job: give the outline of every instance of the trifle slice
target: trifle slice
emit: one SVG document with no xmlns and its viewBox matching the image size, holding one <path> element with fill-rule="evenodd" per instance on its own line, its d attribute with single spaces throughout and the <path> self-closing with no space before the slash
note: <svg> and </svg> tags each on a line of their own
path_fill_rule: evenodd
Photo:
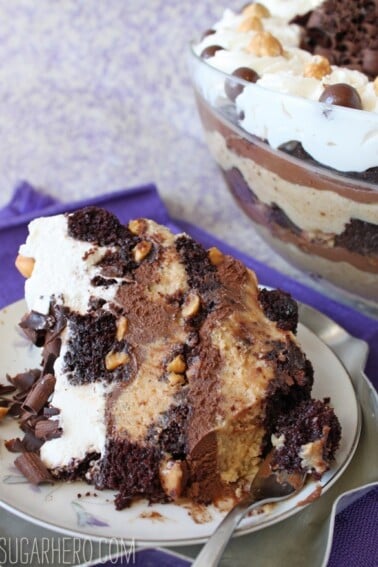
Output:
<svg viewBox="0 0 378 567">
<path fill-rule="evenodd" d="M 42 363 L 23 405 L 22 424 L 29 423 L 28 434 L 40 438 L 39 446 L 15 459 L 20 468 L 30 452 L 54 479 L 84 479 L 99 488 L 117 490 L 116 507 L 121 509 L 139 497 L 155 502 L 179 501 L 184 498 L 207 504 L 241 499 L 268 450 L 281 443 L 275 466 L 283 466 L 282 453 L 290 454 L 291 465 L 318 478 L 330 467 L 340 440 L 340 425 L 328 400 L 312 400 L 313 368 L 296 339 L 297 303 L 285 292 L 258 288 L 255 274 L 239 261 L 213 248 L 207 250 L 186 234 L 174 234 L 165 227 L 143 218 L 122 225 L 113 214 L 92 206 L 72 213 L 31 221 L 27 242 L 21 246 L 17 264 L 26 277 L 25 294 L 28 310 L 20 324 L 30 339 L 42 349 Z M 309 415 L 298 446 L 298 436 L 289 437 L 288 431 Z"/>
</svg>

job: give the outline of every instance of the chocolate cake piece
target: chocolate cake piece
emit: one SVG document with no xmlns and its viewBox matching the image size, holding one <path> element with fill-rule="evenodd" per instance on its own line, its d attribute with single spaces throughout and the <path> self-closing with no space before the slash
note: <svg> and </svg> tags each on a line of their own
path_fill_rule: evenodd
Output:
<svg viewBox="0 0 378 567">
<path fill-rule="evenodd" d="M 319 6 L 303 15 L 294 18 L 292 22 L 302 26 L 301 47 L 307 51 L 327 57 L 332 64 L 358 70 L 364 73 L 373 81 L 378 74 L 378 4 L 373 0 L 323 0 Z"/>
<path fill-rule="evenodd" d="M 274 432 L 272 438 L 275 451 L 272 462 L 272 468 L 290 472 L 303 471 L 310 471 L 315 478 L 320 478 L 329 467 L 329 458 L 337 449 L 341 433 L 340 426 L 331 407 L 328 399 L 322 400 L 304 400 L 294 407 L 289 413 L 277 416 Z"/>
<path fill-rule="evenodd" d="M 313 414 L 328 415 L 327 428 L 314 431 L 306 443 L 324 443 L 327 448 L 324 455 L 325 468 L 332 462 L 340 436 L 340 428 L 331 408 L 323 402 L 312 402 L 313 367 L 296 341 L 297 305 L 287 293 L 277 290 L 259 290 L 255 274 L 238 261 L 214 248 L 207 250 L 186 234 L 174 235 L 166 228 L 146 219 L 137 219 L 124 226 L 111 214 L 101 209 L 90 207 L 73 213 L 32 221 L 26 243 L 20 249 L 18 264 L 32 266 L 24 289 L 29 311 L 21 323 L 30 338 L 43 349 L 43 370 L 37 381 L 49 380 L 55 386 L 51 398 L 28 393 L 29 404 L 36 417 L 35 433 L 40 444 L 39 458 L 53 477 L 60 479 L 84 478 L 100 489 L 110 488 L 118 492 L 115 503 L 118 509 L 128 506 L 137 498 L 146 498 L 152 502 L 166 502 L 186 497 L 206 504 L 227 498 L 238 499 L 248 487 L 265 455 L 288 419 L 307 404 L 313 408 Z M 298 451 L 294 441 L 289 443 L 288 454 Z M 100 277 L 109 285 L 95 285 Z M 322 473 L 308 469 L 316 476 Z"/>
</svg>

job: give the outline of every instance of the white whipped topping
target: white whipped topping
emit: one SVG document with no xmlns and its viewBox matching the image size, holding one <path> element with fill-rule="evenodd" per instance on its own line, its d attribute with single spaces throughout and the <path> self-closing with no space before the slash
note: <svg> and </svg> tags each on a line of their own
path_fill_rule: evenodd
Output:
<svg viewBox="0 0 378 567">
<path fill-rule="evenodd" d="M 29 309 L 46 314 L 49 310 L 50 301 L 54 298 L 58 304 L 62 304 L 74 311 L 86 313 L 88 309 L 88 301 L 90 297 L 101 297 L 110 302 L 115 296 L 114 285 L 108 288 L 92 286 L 90 282 L 93 277 L 99 274 L 99 269 L 95 265 L 109 249 L 71 238 L 68 234 L 67 217 L 63 215 L 36 219 L 29 224 L 29 234 L 25 244 L 20 247 L 19 253 L 35 259 L 32 276 L 25 281 L 25 297 Z M 41 448 L 41 457 L 47 466 L 52 468 L 68 466 L 73 460 L 81 460 L 89 453 L 94 452 L 103 453 L 106 438 L 105 423 L 105 410 L 107 385 L 100 381 L 94 383 L 79 385 L 70 384 L 64 371 L 64 358 L 69 337 L 69 324 L 61 335 L 62 343 L 60 354 L 55 363 L 54 368 L 56 383 L 51 402 L 53 406 L 59 408 L 60 413 L 56 418 L 63 429 L 63 435 L 59 438 L 47 441 Z"/>
<path fill-rule="evenodd" d="M 209 45 L 220 45 L 226 49 L 217 52 L 203 63 L 194 66 L 194 82 L 208 102 L 216 107 L 229 104 L 224 88 L 225 76 L 210 70 L 208 64 L 224 73 L 231 74 L 235 69 L 244 66 L 254 69 L 260 77 L 256 84 L 246 83 L 243 93 L 236 98 L 236 110 L 245 117 L 240 123 L 247 132 L 267 140 L 273 149 L 291 140 L 300 141 L 307 152 L 318 162 L 341 171 L 364 171 L 368 168 L 378 166 L 378 95 L 372 83 L 363 73 L 331 65 L 331 72 L 320 80 L 304 76 L 304 68 L 314 60 L 314 56 L 298 47 L 300 39 L 299 27 L 288 23 L 295 14 L 305 13 L 321 3 L 317 0 L 299 1 L 285 0 L 267 0 L 263 2 L 271 13 L 271 17 L 263 18 L 264 29 L 271 32 L 280 42 L 284 50 L 283 55 L 258 57 L 245 50 L 256 31 L 241 32 L 236 30 L 244 17 L 227 9 L 222 19 L 213 26 L 216 32 L 206 37 L 193 49 L 198 56 Z M 363 111 L 318 103 L 319 98 L 326 86 L 336 83 L 348 83 L 358 91 L 363 105 Z"/>
<path fill-rule="evenodd" d="M 32 276 L 25 281 L 25 298 L 29 309 L 42 313 L 47 315 L 52 296 L 55 296 L 56 303 L 62 303 L 81 313 L 86 313 L 88 306 L 88 301 L 91 296 L 102 297 L 108 301 L 114 297 L 114 291 L 111 286 L 107 289 L 103 287 L 95 287 L 90 284 L 91 279 L 99 274 L 99 268 L 95 265 L 109 249 L 105 247 L 99 247 L 87 242 L 83 242 L 70 237 L 67 228 L 67 218 L 63 215 L 35 219 L 29 225 L 29 234 L 25 243 L 19 248 L 19 253 L 24 256 L 33 258 L 35 261 Z"/>
<path fill-rule="evenodd" d="M 105 411 L 107 385 L 101 382 L 73 386 L 68 381 L 64 368 L 63 360 L 66 350 L 67 338 L 62 335 L 62 347 L 60 355 L 55 363 L 54 368 L 56 383 L 52 401 L 52 405 L 60 409 L 60 414 L 55 419 L 59 419 L 59 424 L 63 431 L 63 436 L 50 440 L 42 445 L 40 452 L 41 458 L 48 468 L 53 468 L 69 466 L 73 460 L 81 461 L 88 454 L 95 452 L 103 454 L 106 440 Z"/>
</svg>

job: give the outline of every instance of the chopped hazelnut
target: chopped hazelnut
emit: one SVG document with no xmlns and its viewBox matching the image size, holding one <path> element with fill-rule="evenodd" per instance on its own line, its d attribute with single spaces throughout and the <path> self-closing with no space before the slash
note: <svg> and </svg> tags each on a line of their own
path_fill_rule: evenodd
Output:
<svg viewBox="0 0 378 567">
<path fill-rule="evenodd" d="M 122 365 L 123 365 L 129 362 L 129 356 L 127 353 L 123 352 L 115 352 L 111 351 L 106 355 L 105 360 L 105 365 L 107 370 L 111 371 Z"/>
<path fill-rule="evenodd" d="M 185 378 L 183 374 L 176 373 L 174 372 L 170 372 L 168 375 L 168 381 L 171 386 L 183 385 L 185 382 Z"/>
<path fill-rule="evenodd" d="M 0 420 L 2 420 L 7 414 L 9 410 L 9 408 L 5 407 L 0 407 Z"/>
<path fill-rule="evenodd" d="M 139 263 L 140 262 L 149 254 L 152 248 L 152 243 L 148 241 L 141 241 L 135 246 L 133 250 L 133 254 L 135 261 Z"/>
<path fill-rule="evenodd" d="M 178 355 L 172 360 L 168 363 L 167 368 L 168 372 L 172 372 L 181 374 L 181 373 L 185 372 L 186 368 L 186 364 L 182 355 L 180 355 L 182 354 Z"/>
<path fill-rule="evenodd" d="M 184 489 L 186 480 L 185 463 L 178 460 L 176 461 L 168 457 L 160 463 L 159 473 L 161 484 L 165 493 L 174 500 L 180 497 Z"/>
<path fill-rule="evenodd" d="M 224 260 L 224 256 L 222 252 L 216 247 L 211 247 L 208 251 L 208 255 L 211 263 L 216 266 L 217 265 L 218 265 Z"/>
<path fill-rule="evenodd" d="M 310 78 L 321 79 L 325 76 L 331 73 L 331 67 L 328 59 L 322 56 L 316 56 L 304 67 L 304 76 Z"/>
<path fill-rule="evenodd" d="M 16 259 L 15 264 L 15 265 L 18 270 L 25 278 L 29 278 L 32 274 L 34 268 L 35 262 L 34 258 L 24 256 L 19 254 Z"/>
<path fill-rule="evenodd" d="M 142 233 L 144 229 L 145 223 L 146 222 L 142 219 L 134 219 L 136 220 L 131 220 L 128 225 L 129 231 L 136 235 L 137 235 Z"/>
<path fill-rule="evenodd" d="M 252 16 L 260 18 L 266 18 L 270 16 L 270 11 L 263 4 L 259 3 L 255 2 L 257 3 L 251 3 L 246 6 L 245 7 L 241 13 L 245 16 Z"/>
<path fill-rule="evenodd" d="M 119 342 L 120 341 L 124 338 L 127 332 L 128 328 L 128 320 L 125 316 L 121 316 L 117 322 L 116 338 Z"/>
<path fill-rule="evenodd" d="M 283 49 L 281 44 L 278 39 L 273 36 L 270 32 L 262 31 L 258 32 L 254 35 L 246 48 L 247 51 L 259 57 L 266 56 L 270 56 L 275 57 L 283 54 Z"/>
<path fill-rule="evenodd" d="M 182 312 L 183 318 L 187 318 L 195 316 L 198 312 L 200 308 L 200 299 L 198 295 L 192 293 L 187 296 L 187 297 L 183 305 Z"/>
<path fill-rule="evenodd" d="M 242 32 L 247 32 L 252 30 L 255 31 L 262 31 L 263 29 L 263 25 L 260 18 L 255 16 L 249 16 L 242 20 L 242 21 L 239 26 L 238 25 L 237 31 Z"/>
</svg>

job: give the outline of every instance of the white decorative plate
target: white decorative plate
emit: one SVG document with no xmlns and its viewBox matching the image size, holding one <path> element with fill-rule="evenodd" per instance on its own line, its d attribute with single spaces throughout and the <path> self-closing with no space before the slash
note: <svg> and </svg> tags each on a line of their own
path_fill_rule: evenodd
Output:
<svg viewBox="0 0 378 567">
<path fill-rule="evenodd" d="M 15 456 L 6 450 L 3 441 L 21 435 L 16 422 L 7 419 L 0 423 L 0 506 L 31 522 L 67 534 L 100 540 L 118 538 L 135 541 L 140 545 L 182 545 L 202 542 L 208 538 L 222 517 L 222 513 L 215 508 L 190 505 L 160 504 L 149 505 L 144 500 L 123 511 L 116 511 L 113 504 L 114 492 L 97 490 L 83 482 L 65 483 L 35 487 L 26 482 L 13 463 Z M 360 413 L 354 390 L 346 370 L 330 349 L 306 327 L 300 323 L 298 337 L 303 348 L 315 369 L 313 396 L 321 399 L 329 396 L 342 426 L 342 442 L 333 467 L 323 477 L 320 483 L 323 493 L 342 475 L 357 447 L 360 431 Z M 27 343 L 18 327 L 18 323 L 26 309 L 25 303 L 20 301 L 0 311 L 0 382 L 5 383 L 6 374 L 14 374 L 39 365 L 40 351 Z M 284 502 L 272 506 L 264 513 L 244 519 L 238 529 L 236 535 L 255 531 L 280 521 L 294 514 L 311 501 L 311 496 L 319 492 L 319 483 L 310 481 L 298 495 Z"/>
</svg>

